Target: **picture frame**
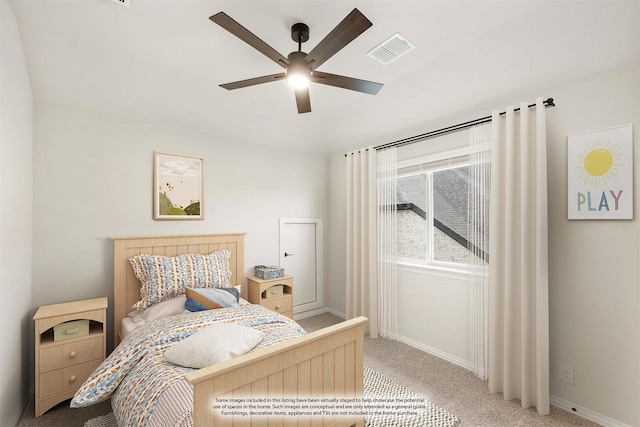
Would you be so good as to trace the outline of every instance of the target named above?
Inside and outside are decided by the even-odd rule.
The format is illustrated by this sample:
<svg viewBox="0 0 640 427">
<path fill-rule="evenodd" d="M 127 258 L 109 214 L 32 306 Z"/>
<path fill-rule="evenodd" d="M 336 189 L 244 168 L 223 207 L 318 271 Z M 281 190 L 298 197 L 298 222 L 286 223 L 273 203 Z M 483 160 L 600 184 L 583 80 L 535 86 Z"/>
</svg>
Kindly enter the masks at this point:
<svg viewBox="0 0 640 427">
<path fill-rule="evenodd" d="M 204 173 L 204 161 L 202 157 L 154 151 L 154 173 L 153 184 L 154 188 L 153 209 L 153 220 L 204 220 Z"/>
<path fill-rule="evenodd" d="M 568 220 L 633 219 L 633 127 L 631 123 L 604 129 L 569 135 L 567 140 L 568 166 Z"/>
</svg>

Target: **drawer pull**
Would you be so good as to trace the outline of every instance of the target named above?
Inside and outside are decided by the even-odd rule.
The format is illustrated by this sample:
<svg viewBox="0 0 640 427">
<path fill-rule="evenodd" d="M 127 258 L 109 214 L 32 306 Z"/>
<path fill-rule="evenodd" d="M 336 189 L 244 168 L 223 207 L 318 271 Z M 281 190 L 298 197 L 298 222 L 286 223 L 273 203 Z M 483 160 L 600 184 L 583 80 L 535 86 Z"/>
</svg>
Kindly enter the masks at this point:
<svg viewBox="0 0 640 427">
<path fill-rule="evenodd" d="M 77 376 L 75 375 L 71 375 L 69 379 L 69 382 L 72 383 L 76 381 L 77 380 Z"/>
<path fill-rule="evenodd" d="M 75 358 L 77 356 L 77 352 L 75 351 L 71 351 L 69 354 L 69 358 Z"/>
<path fill-rule="evenodd" d="M 77 334 L 80 330 L 80 328 L 72 328 L 70 329 L 66 329 L 64 333 L 68 335 L 70 335 Z"/>
<path fill-rule="evenodd" d="M 277 311 L 278 310 L 280 309 L 280 305 L 276 305 L 275 307 Z"/>
</svg>

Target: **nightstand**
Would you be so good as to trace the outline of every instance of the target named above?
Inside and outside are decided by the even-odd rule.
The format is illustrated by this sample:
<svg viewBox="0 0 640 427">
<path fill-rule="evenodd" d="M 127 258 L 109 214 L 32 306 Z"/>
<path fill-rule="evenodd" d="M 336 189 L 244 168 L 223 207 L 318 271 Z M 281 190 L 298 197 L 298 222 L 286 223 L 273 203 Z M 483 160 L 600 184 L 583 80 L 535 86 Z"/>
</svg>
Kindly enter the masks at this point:
<svg viewBox="0 0 640 427">
<path fill-rule="evenodd" d="M 105 297 L 86 300 L 42 306 L 34 314 L 35 328 L 35 416 L 39 417 L 46 411 L 62 401 L 73 397 L 78 389 L 105 358 L 106 350 L 106 309 L 109 301 Z M 75 328 L 62 332 L 71 334 L 72 338 L 54 339 L 54 327 L 65 322 L 83 320 L 88 320 L 88 334 L 74 336 L 73 334 L 83 334 Z"/>
<path fill-rule="evenodd" d="M 285 275 L 285 277 L 273 279 L 261 279 L 254 276 L 247 277 L 248 287 L 248 297 L 250 303 L 261 305 L 271 310 L 275 311 L 288 317 L 293 319 L 293 276 Z M 269 288 L 282 284 L 282 294 L 275 296 L 269 296 Z"/>
</svg>

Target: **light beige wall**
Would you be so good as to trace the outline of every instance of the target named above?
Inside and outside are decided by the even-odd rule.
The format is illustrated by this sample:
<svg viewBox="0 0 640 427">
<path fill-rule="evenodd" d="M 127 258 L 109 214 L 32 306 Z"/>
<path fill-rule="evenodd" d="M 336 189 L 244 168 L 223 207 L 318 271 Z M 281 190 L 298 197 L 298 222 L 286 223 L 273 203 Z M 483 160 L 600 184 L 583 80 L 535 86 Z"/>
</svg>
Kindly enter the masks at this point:
<svg viewBox="0 0 640 427">
<path fill-rule="evenodd" d="M 344 317 L 346 312 L 345 306 L 346 302 L 346 261 L 346 161 L 344 153 L 335 153 L 330 158 L 329 166 L 330 170 L 329 195 L 329 223 L 327 228 L 329 234 L 328 241 L 325 247 L 328 254 L 328 259 L 330 266 L 326 279 L 325 292 L 325 305 L 335 314 Z"/>
<path fill-rule="evenodd" d="M 627 65 L 552 87 L 514 95 L 509 99 L 487 102 L 485 106 L 409 130 L 398 131 L 386 140 L 391 141 L 488 115 L 495 109 L 534 100 L 538 96 L 556 98 L 557 107 L 547 109 L 550 278 L 550 388 L 553 404 L 569 409 L 575 407 L 579 414 L 606 425 L 640 426 L 640 244 L 639 195 L 640 183 L 638 142 L 640 138 L 640 62 Z M 623 221 L 567 221 L 567 135 L 633 122 L 635 147 L 634 154 L 635 219 Z M 458 312 L 460 305 L 466 306 L 468 293 L 462 290 L 463 282 L 450 278 L 432 276 L 406 271 L 400 274 L 399 301 L 405 301 L 399 321 L 400 335 L 413 344 L 464 366 L 469 359 L 467 316 Z M 333 289 L 330 302 L 335 311 L 344 310 L 344 301 L 335 295 L 344 294 L 345 271 L 344 260 L 344 222 L 336 218 L 345 215 L 345 171 L 344 153 L 336 153 L 331 159 L 331 188 L 338 190 L 331 195 L 331 250 L 334 254 L 329 281 Z M 569 385 L 558 380 L 558 363 L 575 366 L 575 385 Z M 452 331 L 449 335 L 426 330 L 425 324 L 435 329 Z M 446 310 L 452 310 L 458 315 L 448 315 Z M 441 143 L 437 140 L 431 140 L 435 146 Z M 430 309 L 422 309 L 422 301 Z"/>
<path fill-rule="evenodd" d="M 251 273 L 255 264 L 278 264 L 279 218 L 327 218 L 327 159 L 321 156 L 259 145 L 226 140 L 221 137 L 199 133 L 191 128 L 167 124 L 145 122 L 38 102 L 35 111 L 34 158 L 34 238 L 33 306 L 105 295 L 112 304 L 113 270 L 113 247 L 109 236 L 235 232 L 247 232 L 245 247 L 245 273 Z M 200 156 L 204 157 L 204 220 L 174 221 L 153 221 L 152 216 L 152 175 L 154 150 Z M 110 324 L 108 343 L 112 336 Z"/>
<path fill-rule="evenodd" d="M 631 426 L 640 426 L 640 210 L 640 176 L 638 143 L 640 139 L 640 63 L 636 62 L 558 87 L 548 92 L 556 98 L 559 106 L 548 112 L 549 227 L 550 283 L 551 395 Z M 567 213 L 567 135 L 630 123 L 634 125 L 634 220 L 568 221 Z M 557 381 L 558 363 L 564 363 L 575 367 L 575 386 Z"/>
<path fill-rule="evenodd" d="M 2 343 L 0 350 L 0 426 L 14 426 L 29 398 L 30 360 L 32 356 L 29 351 L 29 340 L 31 336 L 31 294 L 32 238 L 32 146 L 33 96 L 16 21 L 11 8 L 7 0 L 0 0 L 0 198 L 0 308 L 0 322 L 3 326 Z"/>
</svg>

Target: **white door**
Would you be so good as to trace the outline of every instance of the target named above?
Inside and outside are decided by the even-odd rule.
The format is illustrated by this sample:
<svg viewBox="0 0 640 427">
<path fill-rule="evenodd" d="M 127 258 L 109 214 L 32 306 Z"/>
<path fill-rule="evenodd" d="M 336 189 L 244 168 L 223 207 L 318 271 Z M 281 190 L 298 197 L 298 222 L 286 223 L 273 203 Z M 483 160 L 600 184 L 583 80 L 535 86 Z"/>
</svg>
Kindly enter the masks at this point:
<svg viewBox="0 0 640 427">
<path fill-rule="evenodd" d="M 285 270 L 285 274 L 294 276 L 293 300 L 294 308 L 294 314 L 323 307 L 324 303 L 323 299 L 322 256 L 323 252 L 322 247 L 322 219 L 280 219 L 280 264 Z"/>
</svg>

